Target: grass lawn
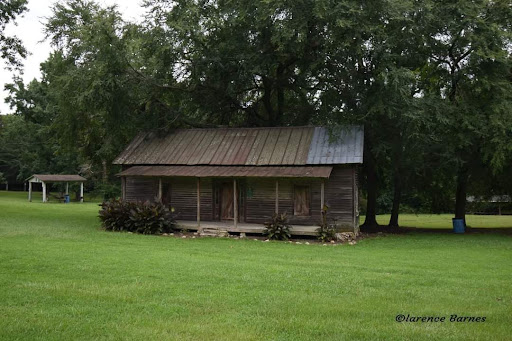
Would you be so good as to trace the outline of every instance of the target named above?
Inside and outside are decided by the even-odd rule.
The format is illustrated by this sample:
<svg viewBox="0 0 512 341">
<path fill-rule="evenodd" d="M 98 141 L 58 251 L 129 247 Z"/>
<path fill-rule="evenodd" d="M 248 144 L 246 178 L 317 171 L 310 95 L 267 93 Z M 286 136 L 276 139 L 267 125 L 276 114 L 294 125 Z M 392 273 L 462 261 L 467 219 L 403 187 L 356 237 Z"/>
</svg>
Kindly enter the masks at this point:
<svg viewBox="0 0 512 341">
<path fill-rule="evenodd" d="M 421 214 L 417 215 L 413 214 L 399 214 L 399 225 L 405 227 L 429 228 L 444 229 L 452 229 L 452 222 L 453 214 Z M 466 223 L 469 227 L 476 228 L 504 228 L 502 227 L 512 228 L 512 215 L 504 215 L 500 216 L 496 215 L 466 215 Z M 376 217 L 379 224 L 386 225 L 389 223 L 390 215 L 380 215 Z M 360 217 L 360 222 L 364 223 L 364 216 Z"/>
<path fill-rule="evenodd" d="M 445 233 L 414 233 L 368 238 L 353 246 L 326 246 L 225 239 L 187 239 L 104 232 L 99 227 L 96 204 L 47 204 L 26 202 L 25 193 L 0 192 L 0 339 L 13 340 L 132 340 L 258 340 L 262 339 L 287 340 L 510 340 L 512 333 L 512 237 L 506 234 L 494 233 L 457 235 Z M 398 314 L 421 316 L 486 316 L 486 322 L 397 323 L 394 318 Z"/>
</svg>

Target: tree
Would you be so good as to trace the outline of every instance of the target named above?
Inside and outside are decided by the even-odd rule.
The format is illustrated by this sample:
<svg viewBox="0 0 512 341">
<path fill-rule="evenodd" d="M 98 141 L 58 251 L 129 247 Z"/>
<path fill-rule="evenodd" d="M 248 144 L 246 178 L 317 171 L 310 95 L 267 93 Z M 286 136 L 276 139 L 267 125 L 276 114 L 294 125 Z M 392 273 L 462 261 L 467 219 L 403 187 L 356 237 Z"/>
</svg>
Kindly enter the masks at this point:
<svg viewBox="0 0 512 341">
<path fill-rule="evenodd" d="M 429 56 L 429 62 L 424 69 L 425 94 L 428 98 L 437 100 L 438 106 L 444 113 L 445 125 L 438 125 L 438 134 L 443 137 L 446 148 L 451 148 L 452 152 L 448 161 L 454 161 L 456 171 L 455 218 L 465 219 L 465 210 L 468 182 L 473 170 L 480 160 L 484 160 L 490 168 L 499 171 L 504 165 L 503 161 L 511 150 L 510 122 L 512 122 L 511 107 L 511 62 L 509 49 L 511 42 L 510 36 L 512 9 L 508 1 L 480 1 L 433 1 L 428 3 L 428 14 L 424 19 L 425 55 Z"/>
<path fill-rule="evenodd" d="M 19 57 L 26 58 L 27 52 L 18 37 L 12 36 L 8 36 L 4 33 L 6 26 L 10 23 L 15 22 L 16 17 L 20 15 L 27 10 L 27 0 L 3 0 L 0 3 L 0 52 L 1 58 L 5 60 L 7 63 L 8 68 L 14 68 L 19 70 L 22 66 Z"/>
<path fill-rule="evenodd" d="M 167 6 L 164 1 L 146 1 L 146 7 L 155 15 L 143 24 L 147 35 L 146 42 L 143 46 L 149 59 L 138 72 L 159 86 L 160 92 L 181 93 L 180 109 L 190 116 L 212 124 L 255 126 L 296 125 L 308 124 L 313 114 L 323 110 L 317 104 L 314 94 L 318 85 L 317 70 L 326 59 L 320 50 L 324 40 L 323 27 L 327 24 L 322 17 L 325 10 L 316 1 L 306 0 L 293 2 L 273 1 L 255 3 L 247 0 L 234 2 L 216 1 L 207 3 L 202 1 L 177 1 L 174 6 Z"/>
<path fill-rule="evenodd" d="M 90 162 L 101 175 L 104 182 L 108 181 L 111 162 L 140 127 L 138 123 L 144 121 L 135 119 L 137 103 L 133 99 L 137 92 L 128 73 L 128 39 L 125 39 L 125 25 L 115 7 L 103 8 L 90 1 L 65 1 L 54 6 L 53 13 L 46 24 L 46 33 L 55 50 L 42 67 L 48 87 L 48 95 L 53 105 L 57 108 L 52 127 L 57 134 L 60 144 L 66 147 L 68 151 L 78 151 L 82 158 Z"/>
</svg>

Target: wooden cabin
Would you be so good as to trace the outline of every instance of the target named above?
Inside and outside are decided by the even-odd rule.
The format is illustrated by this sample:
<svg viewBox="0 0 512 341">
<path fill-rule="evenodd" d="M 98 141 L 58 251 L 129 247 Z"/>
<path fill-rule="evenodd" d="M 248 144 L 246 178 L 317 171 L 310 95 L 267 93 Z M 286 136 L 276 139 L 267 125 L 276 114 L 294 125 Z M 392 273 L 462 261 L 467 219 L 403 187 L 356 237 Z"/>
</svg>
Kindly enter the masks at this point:
<svg viewBox="0 0 512 341">
<path fill-rule="evenodd" d="M 217 226 L 232 232 L 262 232 L 264 222 L 269 220 L 275 212 L 286 212 L 293 227 L 291 233 L 314 235 L 320 221 L 322 207 L 328 206 L 328 220 L 335 223 L 344 231 L 359 232 L 357 167 L 363 160 L 363 128 L 351 125 L 331 137 L 325 127 L 228 128 L 175 130 L 166 136 L 159 136 L 153 132 L 140 133 L 115 160 L 114 164 L 122 165 L 122 199 L 130 201 L 160 200 L 174 208 L 179 223 L 189 229 L 200 228 L 206 226 Z"/>
</svg>

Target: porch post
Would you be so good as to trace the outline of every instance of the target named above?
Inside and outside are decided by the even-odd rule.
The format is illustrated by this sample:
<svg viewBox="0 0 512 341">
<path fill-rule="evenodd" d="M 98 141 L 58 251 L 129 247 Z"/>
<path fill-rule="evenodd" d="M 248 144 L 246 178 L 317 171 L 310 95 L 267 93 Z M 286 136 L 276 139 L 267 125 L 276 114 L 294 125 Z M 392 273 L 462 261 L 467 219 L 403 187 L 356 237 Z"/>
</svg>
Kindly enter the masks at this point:
<svg viewBox="0 0 512 341">
<path fill-rule="evenodd" d="M 32 200 L 32 182 L 29 182 L 29 188 L 28 199 L 30 203 Z"/>
<path fill-rule="evenodd" d="M 121 177 L 122 195 L 122 200 L 125 200 L 126 196 L 126 177 L 122 176 L 124 177 Z"/>
<path fill-rule="evenodd" d="M 42 186 L 43 194 L 42 198 L 43 202 L 47 202 L 46 193 L 46 186 L 45 182 L 42 182 Z"/>
<path fill-rule="evenodd" d="M 278 214 L 279 212 L 279 186 L 278 179 L 276 179 L 275 184 L 275 213 Z"/>
<path fill-rule="evenodd" d="M 201 205 L 200 198 L 200 179 L 198 176 L 197 181 L 197 222 L 198 230 L 199 230 L 201 225 L 200 224 L 200 209 Z"/>
<path fill-rule="evenodd" d="M 234 208 L 233 212 L 234 218 L 234 228 L 237 228 L 238 222 L 238 203 L 237 188 L 237 184 L 236 179 L 233 179 L 233 202 Z"/>
<path fill-rule="evenodd" d="M 160 178 L 158 178 L 158 201 L 161 202 L 162 202 L 162 179 Z"/>
<path fill-rule="evenodd" d="M 324 191 L 325 193 L 324 184 L 324 180 L 322 180 L 321 183 L 321 211 L 323 211 L 324 207 Z"/>
<path fill-rule="evenodd" d="M 84 197 L 83 199 L 84 193 L 84 184 L 82 181 L 80 184 L 80 202 L 83 203 L 84 201 Z"/>
</svg>

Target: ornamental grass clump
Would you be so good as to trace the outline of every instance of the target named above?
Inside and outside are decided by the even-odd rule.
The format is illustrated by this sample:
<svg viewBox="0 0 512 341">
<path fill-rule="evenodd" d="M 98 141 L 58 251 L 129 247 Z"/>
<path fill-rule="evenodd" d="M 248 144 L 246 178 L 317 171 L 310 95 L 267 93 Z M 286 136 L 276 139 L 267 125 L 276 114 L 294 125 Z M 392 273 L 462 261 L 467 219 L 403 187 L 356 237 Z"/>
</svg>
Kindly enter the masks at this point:
<svg viewBox="0 0 512 341">
<path fill-rule="evenodd" d="M 288 222 L 288 218 L 286 214 L 279 214 L 275 213 L 270 221 L 264 223 L 265 229 L 264 233 L 269 239 L 274 240 L 288 240 L 291 236 L 290 230 L 292 226 Z"/>
<path fill-rule="evenodd" d="M 160 202 L 128 202 L 117 199 L 112 199 L 101 204 L 102 209 L 100 210 L 99 215 L 101 221 L 104 229 L 110 231 L 124 231 L 145 234 L 159 234 L 172 232 L 176 226 L 176 221 L 170 209 Z"/>
</svg>

